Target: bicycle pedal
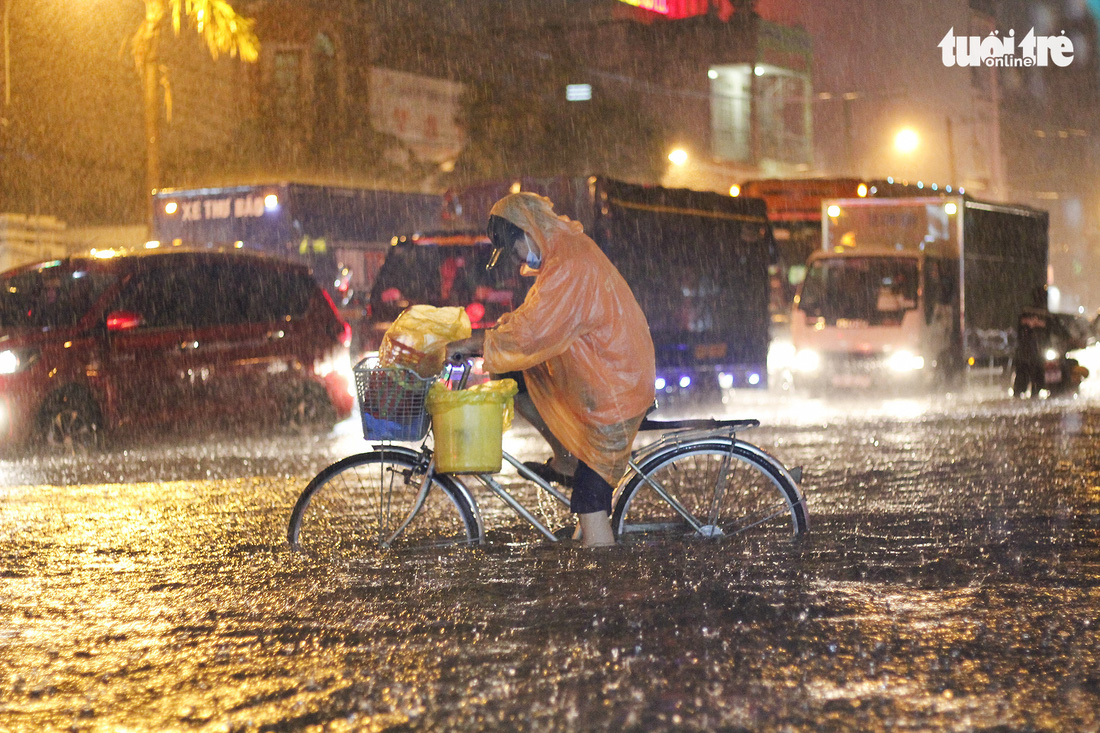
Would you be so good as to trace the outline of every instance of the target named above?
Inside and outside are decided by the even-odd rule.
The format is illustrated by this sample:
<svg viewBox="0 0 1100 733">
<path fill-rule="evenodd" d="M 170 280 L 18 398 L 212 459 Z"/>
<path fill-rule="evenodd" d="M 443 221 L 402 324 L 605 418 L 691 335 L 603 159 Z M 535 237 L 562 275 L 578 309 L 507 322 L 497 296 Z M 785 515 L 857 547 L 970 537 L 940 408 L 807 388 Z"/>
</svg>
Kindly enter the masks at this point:
<svg viewBox="0 0 1100 733">
<path fill-rule="evenodd" d="M 557 541 L 572 541 L 574 538 L 576 530 L 576 526 L 565 526 L 553 531 L 552 534 L 556 537 Z"/>
<path fill-rule="evenodd" d="M 803 470 L 803 466 L 798 466 L 789 470 L 790 475 L 796 484 L 801 484 L 802 480 Z"/>
</svg>

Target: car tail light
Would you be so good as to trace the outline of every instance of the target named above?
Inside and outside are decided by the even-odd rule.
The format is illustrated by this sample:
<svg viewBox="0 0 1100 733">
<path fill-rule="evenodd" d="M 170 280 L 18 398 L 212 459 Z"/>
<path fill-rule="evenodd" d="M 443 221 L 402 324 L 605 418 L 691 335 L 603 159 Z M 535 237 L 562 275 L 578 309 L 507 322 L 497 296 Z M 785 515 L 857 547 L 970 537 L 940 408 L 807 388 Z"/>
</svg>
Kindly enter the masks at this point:
<svg viewBox="0 0 1100 733">
<path fill-rule="evenodd" d="M 472 302 L 465 307 L 466 312 L 472 324 L 480 324 L 485 314 L 485 308 L 483 304 L 478 302 Z"/>
<path fill-rule="evenodd" d="M 121 331 L 133 329 L 141 325 L 142 319 L 139 314 L 128 311 L 116 311 L 111 313 L 107 316 L 106 323 L 108 331 Z"/>
<path fill-rule="evenodd" d="M 350 346 L 352 338 L 352 332 L 351 327 L 341 316 L 332 298 L 327 292 L 322 290 L 322 294 L 334 317 L 334 327 L 329 329 L 329 334 L 332 338 L 336 339 L 346 348 Z"/>
</svg>

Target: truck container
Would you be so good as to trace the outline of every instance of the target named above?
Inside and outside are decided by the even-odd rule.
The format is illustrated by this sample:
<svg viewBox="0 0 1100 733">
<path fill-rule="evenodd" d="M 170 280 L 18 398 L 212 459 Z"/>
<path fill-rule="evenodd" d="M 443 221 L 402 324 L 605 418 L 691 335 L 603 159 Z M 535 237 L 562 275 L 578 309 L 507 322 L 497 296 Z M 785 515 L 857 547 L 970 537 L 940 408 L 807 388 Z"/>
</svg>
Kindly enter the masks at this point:
<svg viewBox="0 0 1100 733">
<path fill-rule="evenodd" d="M 792 307 L 791 332 L 794 355 L 788 371 L 796 384 L 821 387 L 890 388 L 907 384 L 930 387 L 953 384 L 968 369 L 1004 370 L 1011 362 L 1017 316 L 1046 281 L 1048 257 L 1048 214 L 1025 206 L 988 203 L 957 195 L 918 198 L 825 200 L 822 204 L 822 249 L 809 258 L 806 276 Z"/>
<path fill-rule="evenodd" d="M 185 189 L 165 189 L 154 192 L 153 246 L 185 245 L 253 249 L 307 264 L 323 287 L 338 302 L 350 299 L 356 290 L 368 291 L 372 279 L 380 266 L 394 234 L 438 225 L 443 201 L 441 195 L 293 182 L 274 182 L 257 184 Z"/>
</svg>

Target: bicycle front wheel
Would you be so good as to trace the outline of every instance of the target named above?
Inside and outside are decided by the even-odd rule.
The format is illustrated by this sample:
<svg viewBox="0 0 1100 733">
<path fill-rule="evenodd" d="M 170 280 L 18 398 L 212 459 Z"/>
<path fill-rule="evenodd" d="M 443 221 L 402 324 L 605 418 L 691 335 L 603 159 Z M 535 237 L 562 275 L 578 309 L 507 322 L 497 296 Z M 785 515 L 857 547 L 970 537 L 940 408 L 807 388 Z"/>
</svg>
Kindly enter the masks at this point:
<svg viewBox="0 0 1100 733">
<path fill-rule="evenodd" d="M 424 456 L 407 449 L 382 449 L 351 456 L 329 466 L 316 476 L 301 494 L 292 512 L 288 528 L 288 540 L 292 547 L 320 554 L 351 554 L 394 547 L 437 546 L 481 543 L 482 534 L 474 502 L 464 486 L 449 476 L 433 474 L 423 505 L 417 511 L 416 503 L 428 466 Z"/>
<path fill-rule="evenodd" d="M 710 440 L 673 446 L 647 457 L 639 467 L 641 472 L 632 476 L 619 493 L 612 516 L 612 526 L 622 541 L 629 541 L 633 537 L 656 535 L 687 537 L 716 538 L 734 535 L 800 535 L 808 529 L 808 516 L 799 488 L 777 460 L 753 445 L 737 440 Z"/>
</svg>

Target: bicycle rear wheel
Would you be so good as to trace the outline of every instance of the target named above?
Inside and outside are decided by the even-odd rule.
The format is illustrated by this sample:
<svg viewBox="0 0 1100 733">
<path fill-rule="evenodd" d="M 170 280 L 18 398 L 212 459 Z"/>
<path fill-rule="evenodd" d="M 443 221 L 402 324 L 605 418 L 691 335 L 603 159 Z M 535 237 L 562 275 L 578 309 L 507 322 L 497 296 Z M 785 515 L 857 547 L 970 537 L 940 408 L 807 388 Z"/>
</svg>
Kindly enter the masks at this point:
<svg viewBox="0 0 1100 733">
<path fill-rule="evenodd" d="M 351 554 L 383 549 L 412 512 L 428 466 L 424 456 L 402 448 L 382 449 L 351 456 L 328 466 L 312 480 L 299 497 L 290 517 L 287 537 L 292 547 L 320 554 Z M 438 546 L 481 543 L 482 532 L 473 500 L 464 486 L 449 476 L 435 474 L 432 479 L 424 504 L 392 544 L 393 547 Z"/>
<path fill-rule="evenodd" d="M 612 516 L 612 527 L 623 542 L 632 537 L 656 535 L 715 538 L 746 534 L 753 536 L 798 536 L 808 529 L 808 517 L 803 499 L 797 485 L 778 461 L 757 447 L 739 440 L 712 439 L 673 446 L 646 458 L 640 466 L 642 473 L 633 475 L 619 493 Z"/>
</svg>

